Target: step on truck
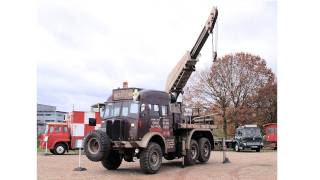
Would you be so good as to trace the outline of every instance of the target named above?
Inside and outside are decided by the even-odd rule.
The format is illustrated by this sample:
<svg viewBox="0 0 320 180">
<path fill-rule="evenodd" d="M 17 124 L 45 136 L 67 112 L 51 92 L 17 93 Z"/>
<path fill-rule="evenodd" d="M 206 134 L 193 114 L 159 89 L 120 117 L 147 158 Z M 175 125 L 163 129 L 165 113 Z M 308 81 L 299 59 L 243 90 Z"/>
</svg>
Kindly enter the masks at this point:
<svg viewBox="0 0 320 180">
<path fill-rule="evenodd" d="M 185 109 L 182 103 L 177 101 L 179 95 L 183 93 L 183 89 L 195 68 L 200 51 L 209 36 L 212 32 L 217 19 L 218 11 L 214 6 L 193 48 L 184 55 L 169 75 L 166 82 L 165 91 L 150 90 L 139 88 L 129 88 L 127 82 L 123 83 L 123 88 L 114 89 L 111 96 L 107 100 L 101 110 L 103 121 L 100 129 L 91 132 L 84 138 L 84 148 L 85 154 L 89 160 L 97 162 L 100 161 L 105 168 L 109 170 L 114 170 L 118 168 L 123 160 L 129 162 L 133 162 L 139 159 L 141 168 L 145 173 L 154 174 L 160 169 L 163 157 L 168 160 L 172 160 L 176 158 L 181 158 L 182 166 L 187 165 L 193 165 L 198 161 L 203 164 L 208 161 L 214 146 L 213 135 L 213 131 L 215 127 L 213 117 L 209 115 L 205 116 L 200 116 L 195 112 L 191 113 Z M 89 125 L 95 126 L 96 122 L 94 118 L 89 120 Z M 214 51 L 214 59 L 217 55 Z"/>
</svg>

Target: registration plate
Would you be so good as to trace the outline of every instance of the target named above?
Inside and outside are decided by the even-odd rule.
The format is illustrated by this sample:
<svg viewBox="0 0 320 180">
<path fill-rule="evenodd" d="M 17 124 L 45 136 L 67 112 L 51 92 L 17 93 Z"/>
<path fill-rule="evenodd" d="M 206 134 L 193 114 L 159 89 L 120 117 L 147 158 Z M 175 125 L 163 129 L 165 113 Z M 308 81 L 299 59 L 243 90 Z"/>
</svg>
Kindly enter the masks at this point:
<svg viewBox="0 0 320 180">
<path fill-rule="evenodd" d="M 257 146 L 261 143 L 257 142 L 247 142 L 247 145 L 249 145 Z"/>
</svg>

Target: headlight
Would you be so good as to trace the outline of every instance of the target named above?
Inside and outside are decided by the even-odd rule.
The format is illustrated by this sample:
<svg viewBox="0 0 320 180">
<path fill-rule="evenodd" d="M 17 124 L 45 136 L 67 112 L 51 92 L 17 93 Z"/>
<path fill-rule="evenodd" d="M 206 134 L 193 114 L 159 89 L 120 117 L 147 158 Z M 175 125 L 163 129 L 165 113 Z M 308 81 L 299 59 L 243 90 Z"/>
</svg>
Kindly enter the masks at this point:
<svg viewBox="0 0 320 180">
<path fill-rule="evenodd" d="M 247 144 L 247 143 L 243 143 L 245 147 Z"/>
<path fill-rule="evenodd" d="M 131 127 L 133 128 L 134 127 L 134 123 L 131 123 Z"/>
<path fill-rule="evenodd" d="M 262 141 L 261 143 L 262 147 L 264 144 Z"/>
</svg>

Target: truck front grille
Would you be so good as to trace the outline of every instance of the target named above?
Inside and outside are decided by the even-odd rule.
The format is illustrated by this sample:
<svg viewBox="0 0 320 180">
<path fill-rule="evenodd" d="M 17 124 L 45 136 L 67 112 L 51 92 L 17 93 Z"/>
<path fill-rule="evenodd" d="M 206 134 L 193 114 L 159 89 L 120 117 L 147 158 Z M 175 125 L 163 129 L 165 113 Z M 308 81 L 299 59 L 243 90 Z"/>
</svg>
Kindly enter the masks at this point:
<svg viewBox="0 0 320 180">
<path fill-rule="evenodd" d="M 114 141 L 116 141 L 127 140 L 129 136 L 129 132 L 130 128 L 129 123 L 128 123 L 124 120 L 117 120 L 111 121 L 113 120 L 108 120 L 106 124 L 106 131 L 108 136 Z"/>
</svg>

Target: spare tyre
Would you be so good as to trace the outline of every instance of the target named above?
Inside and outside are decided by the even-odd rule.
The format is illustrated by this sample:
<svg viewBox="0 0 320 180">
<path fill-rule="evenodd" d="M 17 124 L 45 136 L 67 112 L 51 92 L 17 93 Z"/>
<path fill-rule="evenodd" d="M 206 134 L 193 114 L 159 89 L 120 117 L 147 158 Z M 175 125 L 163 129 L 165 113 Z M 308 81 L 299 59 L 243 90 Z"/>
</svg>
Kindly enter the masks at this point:
<svg viewBox="0 0 320 180">
<path fill-rule="evenodd" d="M 99 130 L 95 130 L 93 131 L 92 131 L 85 137 L 84 142 L 84 150 L 86 157 L 92 161 L 98 162 L 96 161 L 101 161 L 103 158 L 108 156 L 110 152 L 111 141 L 105 132 Z"/>
</svg>

